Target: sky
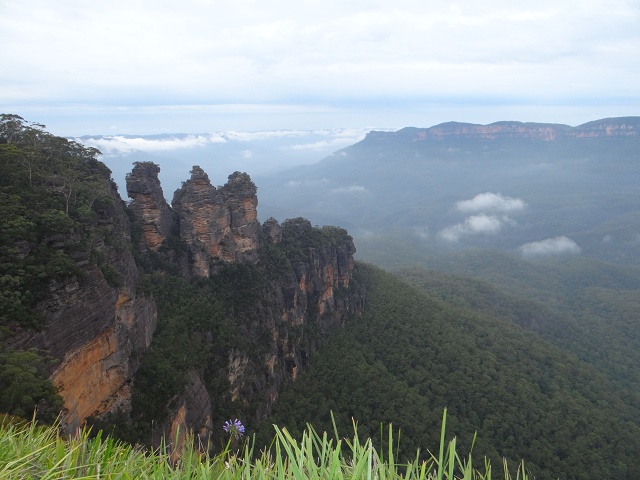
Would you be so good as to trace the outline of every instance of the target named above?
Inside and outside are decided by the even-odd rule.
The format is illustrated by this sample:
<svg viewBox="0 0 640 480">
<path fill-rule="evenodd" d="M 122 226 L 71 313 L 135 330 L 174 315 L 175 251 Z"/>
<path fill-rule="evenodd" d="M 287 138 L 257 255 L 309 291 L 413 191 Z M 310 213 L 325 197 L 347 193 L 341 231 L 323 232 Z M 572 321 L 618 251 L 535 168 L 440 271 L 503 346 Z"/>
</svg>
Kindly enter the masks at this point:
<svg viewBox="0 0 640 480">
<path fill-rule="evenodd" d="M 448 121 L 487 123 L 504 120 L 564 123 L 575 126 L 599 118 L 640 114 L 640 2 L 636 0 L 538 0 L 534 3 L 509 0 L 355 0 L 235 1 L 183 0 L 0 0 L 0 112 L 17 114 L 31 121 L 42 123 L 55 135 L 190 133 L 225 131 L 262 131 L 286 129 L 380 128 L 425 127 Z"/>
</svg>

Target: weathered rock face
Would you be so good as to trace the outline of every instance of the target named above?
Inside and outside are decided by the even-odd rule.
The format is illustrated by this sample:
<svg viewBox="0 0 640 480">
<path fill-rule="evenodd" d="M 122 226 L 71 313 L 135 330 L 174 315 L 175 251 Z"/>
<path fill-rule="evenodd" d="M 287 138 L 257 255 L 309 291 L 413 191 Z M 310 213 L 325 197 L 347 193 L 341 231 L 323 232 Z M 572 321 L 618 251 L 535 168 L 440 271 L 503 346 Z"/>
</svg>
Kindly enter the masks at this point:
<svg viewBox="0 0 640 480">
<path fill-rule="evenodd" d="M 130 382 L 138 366 L 132 357 L 133 352 L 142 351 L 150 346 L 156 320 L 155 304 L 144 298 L 130 298 L 124 290 L 117 300 L 115 311 L 115 322 L 83 345 L 66 353 L 62 362 L 52 374 L 52 379 L 65 401 L 66 415 L 66 423 L 73 427 L 81 423 L 88 417 L 119 409 L 128 410 L 130 400 Z"/>
<path fill-rule="evenodd" d="M 142 228 L 142 247 L 157 256 L 171 254 L 173 248 L 165 241 L 179 233 L 181 244 L 174 253 L 187 251 L 191 259 L 190 268 L 178 270 L 185 276 L 209 277 L 226 269 L 249 269 L 262 279 L 255 287 L 259 290 L 237 320 L 243 341 L 231 347 L 217 344 L 215 331 L 201 332 L 214 349 L 220 348 L 219 376 L 228 387 L 224 393 L 207 391 L 203 378 L 211 372 L 208 365 L 196 366 L 190 373 L 186 388 L 170 400 L 170 418 L 153 426 L 152 442 L 158 442 L 162 435 L 173 438 L 177 432 L 193 431 L 204 446 L 209 439 L 218 403 L 223 401 L 243 407 L 256 420 L 264 419 L 270 412 L 285 381 L 296 378 L 331 328 L 344 323 L 349 316 L 363 311 L 363 293 L 351 288 L 354 246 L 346 231 L 331 227 L 315 228 L 305 219 L 288 220 L 281 225 L 271 218 L 262 226 L 258 223 L 256 187 L 247 174 L 233 173 L 224 187 L 214 188 L 201 168 L 194 167 L 191 177 L 175 195 L 172 209 L 164 201 L 156 167 L 151 164 L 137 164 L 127 182 L 133 216 Z M 12 342 L 19 348 L 38 347 L 58 360 L 50 376 L 63 398 L 66 411 L 64 421 L 73 429 L 90 417 L 131 408 L 134 375 L 139 366 L 140 353 L 150 346 L 156 326 L 157 316 L 155 301 L 137 292 L 139 274 L 130 248 L 131 228 L 123 203 L 111 184 L 110 205 L 101 212 L 100 228 L 92 239 L 93 253 L 79 251 L 74 258 L 83 275 L 50 285 L 52 295 L 40 306 L 46 317 L 45 328 L 41 332 L 24 331 L 12 336 Z M 51 238 L 51 248 L 63 248 L 69 240 L 61 234 Z M 116 286 L 107 274 L 109 270 L 120 278 Z M 30 254 L 26 245 L 24 255 Z"/>
<path fill-rule="evenodd" d="M 169 421 L 164 426 L 164 435 L 170 435 L 176 424 L 202 434 L 209 432 L 211 417 L 216 425 L 225 420 L 216 411 L 215 407 L 224 404 L 224 411 L 239 409 L 243 412 L 243 419 L 252 424 L 266 419 L 277 401 L 284 382 L 294 379 L 309 364 L 312 353 L 318 349 L 332 329 L 344 324 L 350 316 L 363 313 L 365 292 L 352 281 L 355 248 L 352 239 L 345 230 L 333 227 L 316 228 L 306 219 L 298 218 L 286 221 L 281 225 L 274 219 L 267 220 L 262 227 L 263 243 L 258 247 L 258 262 L 250 265 L 258 278 L 261 274 L 268 279 L 251 287 L 256 289 L 250 305 L 244 307 L 235 327 L 241 331 L 242 342 L 230 348 L 223 345 L 217 346 L 215 335 L 206 334 L 214 349 L 220 348 L 220 361 L 217 374 L 227 386 L 224 392 L 209 392 L 208 400 L 188 403 L 174 401 Z M 210 404 L 215 410 L 208 410 Z"/>
<path fill-rule="evenodd" d="M 158 175 L 160 168 L 151 162 L 138 162 L 126 178 L 127 195 L 133 200 L 129 207 L 138 220 L 143 231 L 144 245 L 153 251 L 157 251 L 163 241 L 167 239 L 172 232 L 174 223 L 174 216 L 172 211 L 165 199 Z"/>
<path fill-rule="evenodd" d="M 280 243 L 282 240 L 282 229 L 281 227 L 275 218 L 271 217 L 264 223 L 263 228 L 269 239 L 271 243 L 276 244 Z"/>
<path fill-rule="evenodd" d="M 332 328 L 344 324 L 350 316 L 363 313 L 365 292 L 357 286 L 352 285 L 355 247 L 351 238 L 343 229 L 332 227 L 314 228 L 308 220 L 300 218 L 285 221 L 282 225 L 270 218 L 263 226 L 267 241 L 282 246 L 282 251 L 287 252 L 291 267 L 270 283 L 264 294 L 265 300 L 259 306 L 260 325 L 269 332 L 269 350 L 262 358 L 254 359 L 249 352 L 234 351 L 229 355 L 228 378 L 232 400 L 241 403 L 255 403 L 255 397 L 260 398 L 261 402 L 254 414 L 254 421 L 264 420 L 270 413 L 284 382 L 289 379 L 294 380 L 309 362 L 312 353 L 317 350 Z"/>
<path fill-rule="evenodd" d="M 287 288 L 286 308 L 282 319 L 293 325 L 302 323 L 308 308 L 307 302 L 312 302 L 320 317 L 329 312 L 340 316 L 345 313 L 349 313 L 349 309 L 345 309 L 337 300 L 334 294 L 339 287 L 348 288 L 354 264 L 353 256 L 356 249 L 350 236 L 345 241 L 338 244 L 327 243 L 320 248 L 310 248 L 308 259 L 295 261 L 292 265 L 295 276 L 295 285 Z M 311 231 L 313 228 L 308 220 L 299 218 L 285 221 L 282 228 L 296 230 L 302 233 Z M 325 230 L 341 230 L 334 227 L 324 227 Z"/>
<path fill-rule="evenodd" d="M 237 399 L 247 401 L 262 392 L 263 404 L 256 410 L 254 421 L 263 420 L 270 414 L 272 407 L 277 400 L 283 382 L 290 379 L 295 380 L 297 376 L 308 364 L 312 353 L 317 350 L 332 328 L 344 324 L 349 317 L 361 314 L 364 310 L 365 293 L 360 287 L 352 285 L 355 247 L 351 238 L 343 229 L 332 227 L 314 228 L 308 220 L 301 218 L 286 220 L 281 226 L 270 219 L 262 226 L 271 240 L 301 247 L 303 255 L 290 255 L 291 271 L 279 278 L 269 295 L 278 307 L 267 320 L 272 345 L 262 365 L 251 365 L 237 355 L 230 359 L 230 384 L 236 387 Z M 261 387 L 264 392 L 252 391 L 247 385 L 260 385 L 259 373 L 266 365 L 268 373 L 267 379 Z M 313 245 L 304 245 L 304 239 L 312 236 L 324 238 Z"/>
<path fill-rule="evenodd" d="M 50 377 L 64 400 L 65 411 L 62 421 L 72 428 L 82 424 L 88 416 L 98 416 L 117 407 L 128 408 L 130 397 L 130 382 L 139 365 L 131 353 L 144 351 L 150 344 L 156 325 L 156 308 L 154 300 L 137 293 L 138 271 L 128 245 L 131 241 L 129 221 L 114 185 L 110 184 L 109 205 L 100 212 L 100 230 L 92 238 L 93 255 L 102 258 L 101 264 L 120 279 L 119 285 L 110 284 L 103 270 L 92 260 L 88 251 L 77 251 L 73 257 L 82 274 L 64 281 L 50 284 L 50 297 L 38 306 L 45 320 L 43 329 L 39 331 L 27 330 L 15 333 L 9 343 L 17 348 L 38 348 L 58 361 Z M 64 249 L 66 242 L 73 243 L 77 240 L 72 233 L 67 236 L 59 234 L 50 242 L 50 248 Z"/>
<path fill-rule="evenodd" d="M 209 395 L 198 373 L 192 371 L 189 375 L 187 386 L 177 402 L 177 408 L 171 418 L 166 422 L 156 427 L 152 433 L 152 443 L 153 447 L 159 447 L 163 439 L 171 439 L 175 446 L 172 450 L 172 456 L 179 457 L 188 433 L 193 433 L 196 448 L 201 451 L 206 452 L 209 445 L 209 440 L 213 426 L 211 417 L 212 407 Z"/>
<path fill-rule="evenodd" d="M 212 274 L 216 263 L 255 263 L 258 258 L 257 250 L 259 245 L 258 234 L 260 226 L 257 220 L 257 202 L 256 188 L 247 174 L 237 172 L 230 176 L 227 184 L 217 189 L 212 186 L 206 173 L 199 166 L 194 166 L 189 180 L 175 193 L 172 205 L 179 218 L 180 238 L 187 246 L 192 260 L 193 272 L 196 276 L 207 277 Z"/>
</svg>

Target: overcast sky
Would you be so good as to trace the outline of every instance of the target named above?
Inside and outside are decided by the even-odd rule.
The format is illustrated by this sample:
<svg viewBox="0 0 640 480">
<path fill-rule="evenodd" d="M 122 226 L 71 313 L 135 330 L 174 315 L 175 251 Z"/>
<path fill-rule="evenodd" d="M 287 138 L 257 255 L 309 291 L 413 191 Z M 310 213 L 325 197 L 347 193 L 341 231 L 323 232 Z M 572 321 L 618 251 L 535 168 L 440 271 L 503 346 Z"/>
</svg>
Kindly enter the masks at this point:
<svg viewBox="0 0 640 480">
<path fill-rule="evenodd" d="M 545 121 L 575 125 L 603 117 L 640 115 L 640 0 L 538 0 L 534 2 L 507 0 L 380 0 L 211 1 L 203 0 L 0 0 L 0 111 L 45 124 L 52 133 L 64 135 L 294 129 L 429 126 L 450 120 L 486 123 L 500 120 Z"/>
</svg>

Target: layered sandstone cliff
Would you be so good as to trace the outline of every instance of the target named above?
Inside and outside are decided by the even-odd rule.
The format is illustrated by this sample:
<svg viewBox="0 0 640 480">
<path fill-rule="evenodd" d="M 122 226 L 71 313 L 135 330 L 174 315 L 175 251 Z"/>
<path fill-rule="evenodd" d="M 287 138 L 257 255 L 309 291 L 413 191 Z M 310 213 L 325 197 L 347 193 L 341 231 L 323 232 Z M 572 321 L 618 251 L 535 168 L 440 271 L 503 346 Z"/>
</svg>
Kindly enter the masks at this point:
<svg viewBox="0 0 640 480">
<path fill-rule="evenodd" d="M 63 398 L 62 423 L 73 430 L 94 416 L 97 423 L 126 422 L 145 431 L 132 441 L 159 442 L 162 436 L 173 439 L 179 432 L 194 431 L 201 445 L 207 445 L 214 424 L 229 412 L 242 412 L 247 419 L 264 419 L 269 413 L 285 381 L 296 378 L 331 329 L 363 309 L 363 295 L 352 280 L 354 246 L 351 237 L 342 229 L 327 227 L 319 230 L 304 219 L 258 224 L 256 187 L 247 174 L 235 172 L 222 187 L 214 187 L 204 171 L 196 165 L 169 207 L 158 177 L 159 167 L 149 162 L 137 163 L 127 178 L 127 190 L 132 200 L 128 208 L 118 194 L 107 167 L 96 159 L 98 152 L 37 131 L 40 151 L 34 150 L 33 129 L 24 127 L 25 140 L 13 148 L 18 154 L 5 165 L 2 178 L 9 208 L 3 226 L 3 267 L 9 268 L 2 294 L 11 301 L 0 306 L 2 349 L 36 349 L 43 358 L 52 358 L 51 364 L 37 373 L 45 385 L 47 375 Z M 36 151 L 39 168 L 37 178 L 24 174 L 21 155 L 30 159 Z"/>
<path fill-rule="evenodd" d="M 129 220 L 114 184 L 104 178 L 106 195 L 99 213 L 98 227 L 90 232 L 90 249 L 76 249 L 72 255 L 80 273 L 64 280 L 54 281 L 49 285 L 50 296 L 37 306 L 44 319 L 42 330 L 17 330 L 8 342 L 14 348 L 37 348 L 55 360 L 51 378 L 64 401 L 63 423 L 73 428 L 83 423 L 87 417 L 100 415 L 116 408 L 127 410 L 130 406 L 130 384 L 139 364 L 134 355 L 149 347 L 156 325 L 157 316 L 155 303 L 152 298 L 138 293 L 138 269 L 128 246 L 131 240 Z M 79 241 L 77 233 L 70 232 L 53 235 L 48 242 L 48 248 L 64 250 L 68 244 L 75 245 Z"/>
<path fill-rule="evenodd" d="M 258 238 L 257 234 L 260 227 L 257 217 L 257 189 L 247 174 L 237 172 L 229 176 L 228 183 L 219 188 L 212 186 L 206 173 L 199 166 L 194 166 L 191 172 L 191 176 L 175 194 L 172 203 L 173 208 L 178 215 L 180 238 L 188 247 L 193 267 L 193 272 L 196 276 L 209 277 L 218 263 L 257 262 Z"/>
<path fill-rule="evenodd" d="M 158 175 L 161 169 L 151 162 L 139 162 L 134 165 L 133 171 L 126 176 L 126 187 L 128 195 L 132 200 L 128 207 L 138 220 L 143 233 L 143 241 L 139 247 L 147 247 L 153 251 L 157 251 L 161 245 L 172 233 L 174 225 L 174 214 L 165 199 Z"/>
<path fill-rule="evenodd" d="M 174 194 L 171 209 L 165 207 L 156 167 L 138 165 L 127 179 L 134 219 L 144 226 L 146 248 L 170 256 L 172 247 L 187 253 L 189 268 L 180 270 L 184 277 L 215 278 L 220 275 L 233 278 L 234 288 L 252 290 L 240 306 L 229 303 L 230 315 L 235 317 L 235 328 L 240 330 L 242 341 L 236 344 L 220 343 L 214 332 L 204 331 L 197 334 L 209 341 L 215 367 L 205 361 L 188 373 L 189 381 L 186 390 L 170 399 L 169 418 L 155 426 L 153 434 L 154 442 L 173 432 L 190 430 L 198 433 L 201 442 L 207 443 L 213 418 L 218 421 L 216 408 L 239 408 L 257 421 L 268 417 L 284 382 L 295 378 L 308 363 L 312 352 L 317 349 L 332 327 L 343 324 L 349 316 L 360 314 L 364 305 L 364 292 L 352 286 L 355 246 L 345 230 L 333 227 L 314 228 L 307 219 L 297 218 L 280 224 L 272 217 L 261 226 L 257 219 L 257 189 L 247 174 L 237 172 L 229 176 L 227 184 L 214 188 L 205 172 L 198 166 L 193 167 L 190 178 Z M 207 391 L 202 379 L 205 372 L 218 367 L 216 375 L 227 385 L 223 391 Z M 158 228 L 170 214 L 176 217 L 173 247 L 168 246 L 168 236 Z M 165 243 L 166 248 L 158 249 L 158 241 Z M 233 276 L 244 270 L 246 277 Z M 245 281 L 254 282 L 248 288 Z"/>
</svg>

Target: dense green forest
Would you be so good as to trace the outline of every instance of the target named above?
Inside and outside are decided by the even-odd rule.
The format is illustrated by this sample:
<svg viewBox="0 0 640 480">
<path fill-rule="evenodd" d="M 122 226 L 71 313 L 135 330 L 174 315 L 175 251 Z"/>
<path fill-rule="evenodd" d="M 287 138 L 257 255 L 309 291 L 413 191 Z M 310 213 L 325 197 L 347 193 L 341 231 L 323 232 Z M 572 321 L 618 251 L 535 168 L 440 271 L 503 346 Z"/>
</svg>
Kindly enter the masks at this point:
<svg viewBox="0 0 640 480">
<path fill-rule="evenodd" d="M 437 427 L 443 407 L 448 407 L 452 431 L 460 436 L 459 443 L 469 448 L 474 432 L 479 432 L 474 454 L 487 455 L 495 463 L 503 456 L 515 461 L 524 457 L 536 478 L 632 478 L 640 467 L 637 452 L 640 448 L 639 404 L 598 369 L 514 323 L 505 315 L 493 315 L 485 309 L 456 306 L 412 287 L 390 274 L 370 266 L 359 265 L 358 274 L 368 287 L 367 313 L 335 334 L 322 351 L 313 358 L 312 366 L 285 390 L 269 423 L 284 425 L 299 433 L 306 422 L 331 430 L 330 412 L 334 412 L 340 431 L 347 431 L 352 420 L 358 422 L 359 432 L 380 439 L 380 425 L 390 422 L 401 431 L 401 452 L 409 458 L 418 448 L 424 451 L 437 445 Z M 262 425 L 261 435 L 267 435 L 270 426 Z"/>
<path fill-rule="evenodd" d="M 97 158 L 99 151 L 53 135 L 45 131 L 43 125 L 26 121 L 17 115 L 1 114 L 0 119 L 0 393 L 0 411 L 30 416 L 37 404 L 39 417 L 50 420 L 57 416 L 61 402 L 48 378 L 48 359 L 35 349 L 26 352 L 18 351 L 6 346 L 10 337 L 23 329 L 42 329 L 43 312 L 36 307 L 51 296 L 51 283 L 73 277 L 82 282 L 82 276 L 76 262 L 83 257 L 99 266 L 105 276 L 115 285 L 122 281 L 119 274 L 94 247 L 97 243 L 106 242 L 116 243 L 106 227 L 100 225 L 101 214 L 112 207 L 108 192 L 116 186 L 109 181 L 110 171 Z"/>
<path fill-rule="evenodd" d="M 638 347 L 640 336 L 640 276 L 636 269 L 628 269 L 587 259 L 574 259 L 565 262 L 536 265 L 514 259 L 505 259 L 504 279 L 502 283 L 489 274 L 477 276 L 489 280 L 482 280 L 418 268 L 401 270 L 398 274 L 414 286 L 452 305 L 473 309 L 494 317 L 508 318 L 527 330 L 538 333 L 549 342 L 576 355 L 582 360 L 597 368 L 622 388 L 629 390 L 629 397 L 638 403 L 640 388 L 640 354 Z M 491 268 L 495 273 L 500 267 L 497 261 Z M 516 277 L 508 282 L 508 276 Z M 514 263 L 521 267 L 513 269 Z"/>
<path fill-rule="evenodd" d="M 47 133 L 42 125 L 27 122 L 17 116 L 3 114 L 0 118 L 0 174 L 0 247 L 2 289 L 0 293 L 0 327 L 6 335 L 9 321 L 14 321 L 24 326 L 38 328 L 42 316 L 33 308 L 48 295 L 48 283 L 52 280 L 80 274 L 72 256 L 74 252 L 87 250 L 99 218 L 99 211 L 106 207 L 102 201 L 111 186 L 108 181 L 110 172 L 104 164 L 97 160 L 98 151 Z M 58 248 L 59 234 L 73 231 L 75 243 L 66 242 L 63 248 Z"/>
</svg>

